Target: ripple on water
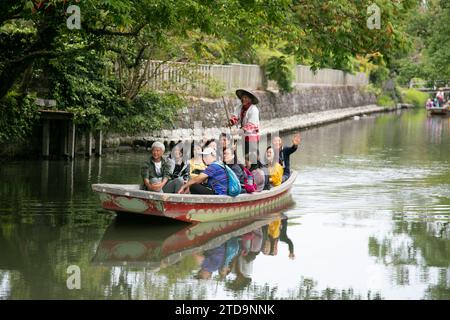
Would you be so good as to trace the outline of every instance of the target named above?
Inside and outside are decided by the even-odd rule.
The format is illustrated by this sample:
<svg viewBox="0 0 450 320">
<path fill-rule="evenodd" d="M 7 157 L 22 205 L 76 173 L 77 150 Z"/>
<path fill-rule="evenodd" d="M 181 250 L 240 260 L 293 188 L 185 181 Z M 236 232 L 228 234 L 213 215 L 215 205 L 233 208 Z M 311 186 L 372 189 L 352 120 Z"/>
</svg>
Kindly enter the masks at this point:
<svg viewBox="0 0 450 320">
<path fill-rule="evenodd" d="M 419 167 L 398 166 L 392 167 L 383 167 L 384 163 L 355 159 L 351 159 L 352 166 L 341 166 L 344 160 L 340 159 L 339 164 L 330 164 L 324 167 L 314 167 L 310 166 L 302 169 L 299 176 L 300 186 L 294 185 L 293 194 L 298 203 L 298 207 L 305 212 L 309 211 L 332 212 L 355 212 L 359 211 L 378 212 L 400 212 L 405 217 L 417 219 L 432 219 L 447 220 L 450 215 L 450 205 L 447 201 L 450 197 L 450 189 L 447 183 L 434 184 L 428 180 L 441 174 L 442 166 L 438 168 L 434 165 Z"/>
</svg>

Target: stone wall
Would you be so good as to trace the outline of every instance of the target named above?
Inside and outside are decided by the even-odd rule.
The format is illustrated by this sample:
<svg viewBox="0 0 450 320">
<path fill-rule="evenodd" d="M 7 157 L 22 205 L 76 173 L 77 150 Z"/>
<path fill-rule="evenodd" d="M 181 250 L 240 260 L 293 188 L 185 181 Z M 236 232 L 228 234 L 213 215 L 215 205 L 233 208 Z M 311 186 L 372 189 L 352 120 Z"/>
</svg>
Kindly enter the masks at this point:
<svg viewBox="0 0 450 320">
<path fill-rule="evenodd" d="M 337 86 L 315 85 L 298 87 L 293 93 L 285 94 L 269 91 L 253 91 L 260 100 L 258 107 L 260 111 L 260 120 L 267 120 L 303 114 L 370 105 L 376 104 L 376 97 L 372 94 L 365 92 L 361 87 L 351 86 Z M 156 140 L 175 141 L 184 136 L 191 134 L 195 121 L 201 121 L 203 128 L 221 128 L 226 126 L 226 112 L 224 106 L 224 100 L 230 113 L 240 103 L 236 97 L 225 97 L 224 99 L 190 98 L 188 107 L 180 111 L 175 123 L 176 130 L 163 130 L 132 136 L 109 134 L 104 141 L 105 147 L 112 147 L 120 145 L 131 145 L 138 141 L 142 142 Z"/>
<path fill-rule="evenodd" d="M 257 95 L 260 100 L 258 107 L 260 111 L 260 119 L 265 120 L 292 115 L 315 112 L 374 104 L 376 103 L 376 99 L 374 95 L 363 92 L 360 88 L 352 86 L 314 86 L 298 88 L 294 93 L 282 94 L 269 91 L 252 91 Z M 204 127 L 217 127 L 224 126 L 226 122 L 226 113 L 224 108 L 222 99 L 197 99 L 192 101 L 191 107 L 181 111 L 178 119 L 175 124 L 181 128 L 193 128 L 195 121 L 202 121 Z M 224 99 L 230 113 L 239 104 L 239 100 L 233 97 L 229 98 Z"/>
</svg>

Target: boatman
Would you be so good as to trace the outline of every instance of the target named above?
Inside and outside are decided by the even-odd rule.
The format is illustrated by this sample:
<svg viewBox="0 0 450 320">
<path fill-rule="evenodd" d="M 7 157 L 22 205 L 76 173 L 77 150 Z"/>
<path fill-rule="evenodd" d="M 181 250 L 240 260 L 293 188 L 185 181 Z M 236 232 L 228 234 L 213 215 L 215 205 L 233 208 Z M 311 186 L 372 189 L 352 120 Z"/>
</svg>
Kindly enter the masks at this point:
<svg viewBox="0 0 450 320">
<path fill-rule="evenodd" d="M 241 104 L 235 110 L 230 120 L 229 121 L 229 125 L 232 126 L 237 125 L 239 129 L 243 131 L 245 146 L 245 154 L 251 151 L 257 152 L 258 148 L 258 143 L 260 138 L 259 133 L 259 111 L 256 105 L 260 102 L 255 95 L 248 91 L 239 88 L 236 92 L 237 97 L 241 100 Z"/>
</svg>

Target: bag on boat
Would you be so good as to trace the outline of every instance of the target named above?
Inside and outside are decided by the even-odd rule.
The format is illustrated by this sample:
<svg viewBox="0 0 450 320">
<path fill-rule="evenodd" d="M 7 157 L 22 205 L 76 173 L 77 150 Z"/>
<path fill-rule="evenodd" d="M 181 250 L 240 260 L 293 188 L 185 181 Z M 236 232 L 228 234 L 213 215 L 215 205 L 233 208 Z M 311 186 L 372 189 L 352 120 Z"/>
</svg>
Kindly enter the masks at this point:
<svg viewBox="0 0 450 320">
<path fill-rule="evenodd" d="M 234 196 L 232 197 L 239 195 L 241 192 L 241 187 L 240 182 L 238 178 L 232 169 L 225 165 L 216 162 L 217 164 L 223 168 L 226 172 L 228 182 L 227 187 L 227 194 L 230 196 Z"/>
<path fill-rule="evenodd" d="M 257 189 L 257 188 L 253 174 L 245 167 L 243 167 L 243 170 L 245 175 L 243 188 L 245 189 L 247 193 L 252 193 L 258 190 Z"/>
</svg>

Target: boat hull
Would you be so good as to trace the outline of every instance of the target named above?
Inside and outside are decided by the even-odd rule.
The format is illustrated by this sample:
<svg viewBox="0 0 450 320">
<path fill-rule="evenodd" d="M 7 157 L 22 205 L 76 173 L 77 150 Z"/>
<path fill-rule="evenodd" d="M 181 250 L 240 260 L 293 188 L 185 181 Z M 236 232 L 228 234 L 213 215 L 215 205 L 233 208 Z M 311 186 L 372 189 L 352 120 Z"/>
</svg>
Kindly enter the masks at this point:
<svg viewBox="0 0 450 320">
<path fill-rule="evenodd" d="M 432 107 L 434 108 L 429 108 L 427 109 L 431 115 L 445 115 L 450 114 L 450 109 L 446 108 L 438 108 Z"/>
<path fill-rule="evenodd" d="M 111 187 L 108 185 L 93 185 L 94 191 L 98 192 L 100 196 L 101 206 L 105 209 L 120 213 L 123 212 L 165 217 L 187 222 L 203 222 L 240 219 L 245 218 L 265 215 L 272 212 L 287 209 L 294 203 L 290 194 L 290 189 L 297 174 L 294 174 L 281 186 L 269 191 L 265 191 L 248 195 L 241 195 L 234 198 L 227 196 L 185 195 L 164 194 L 145 191 L 130 191 L 125 188 Z"/>
</svg>

